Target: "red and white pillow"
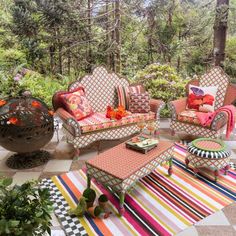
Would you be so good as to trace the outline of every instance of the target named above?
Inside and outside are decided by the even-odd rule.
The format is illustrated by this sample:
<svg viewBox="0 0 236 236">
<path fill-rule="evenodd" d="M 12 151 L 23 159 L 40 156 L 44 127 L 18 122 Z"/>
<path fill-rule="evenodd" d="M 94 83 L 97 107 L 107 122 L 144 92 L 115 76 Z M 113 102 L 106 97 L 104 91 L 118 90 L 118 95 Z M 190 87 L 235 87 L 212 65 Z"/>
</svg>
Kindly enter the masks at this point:
<svg viewBox="0 0 236 236">
<path fill-rule="evenodd" d="M 72 115 L 78 120 L 81 120 L 93 114 L 93 112 L 92 108 L 89 103 L 85 95 L 85 92 L 83 88 L 81 87 L 78 88 L 78 89 L 68 92 L 62 93 L 59 95 L 63 104 L 68 112 Z"/>
<path fill-rule="evenodd" d="M 150 112 L 150 97 L 148 92 L 144 92 L 146 93 L 142 93 L 138 94 L 136 93 L 132 93 L 130 94 L 130 98 L 129 111 L 132 113 L 146 113 Z"/>
<path fill-rule="evenodd" d="M 140 85 L 135 85 L 131 86 L 118 86 L 117 88 L 117 92 L 118 96 L 119 106 L 122 106 L 126 109 L 124 110 L 129 110 L 130 97 L 130 93 L 132 93 L 141 94 L 143 87 Z"/>
<path fill-rule="evenodd" d="M 215 102 L 217 90 L 217 86 L 207 87 L 202 87 L 191 85 L 189 85 L 189 94 L 187 100 L 187 105 L 186 109 L 189 109 L 204 112 L 214 112 Z"/>
</svg>

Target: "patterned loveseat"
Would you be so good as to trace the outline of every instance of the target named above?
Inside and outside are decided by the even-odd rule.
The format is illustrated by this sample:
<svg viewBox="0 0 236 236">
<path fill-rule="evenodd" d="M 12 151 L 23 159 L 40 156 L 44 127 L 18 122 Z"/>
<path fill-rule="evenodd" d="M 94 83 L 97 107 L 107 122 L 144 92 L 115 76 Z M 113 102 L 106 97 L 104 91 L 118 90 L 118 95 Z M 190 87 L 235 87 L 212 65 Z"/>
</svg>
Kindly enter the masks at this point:
<svg viewBox="0 0 236 236">
<path fill-rule="evenodd" d="M 67 90 L 70 91 L 82 86 L 85 90 L 86 96 L 95 113 L 91 116 L 79 121 L 78 121 L 69 113 L 65 109 L 59 98 L 60 91 L 53 95 L 53 105 L 57 115 L 63 120 L 63 129 L 68 142 L 74 145 L 75 148 L 81 148 L 87 146 L 95 141 L 104 140 L 110 140 L 119 139 L 133 134 L 139 131 L 137 124 L 140 120 L 144 120 L 147 124 L 148 121 L 154 121 L 156 125 L 156 128 L 159 128 L 159 117 L 160 111 L 164 105 L 163 101 L 151 99 L 150 102 L 151 112 L 142 114 L 138 113 L 131 114 L 117 121 L 109 119 L 105 117 L 105 112 L 108 105 L 115 107 L 118 105 L 118 98 L 116 89 L 118 85 L 128 86 L 129 82 L 125 78 L 120 78 L 114 73 L 108 73 L 104 67 L 96 67 L 91 75 L 87 75 L 71 84 Z"/>
</svg>

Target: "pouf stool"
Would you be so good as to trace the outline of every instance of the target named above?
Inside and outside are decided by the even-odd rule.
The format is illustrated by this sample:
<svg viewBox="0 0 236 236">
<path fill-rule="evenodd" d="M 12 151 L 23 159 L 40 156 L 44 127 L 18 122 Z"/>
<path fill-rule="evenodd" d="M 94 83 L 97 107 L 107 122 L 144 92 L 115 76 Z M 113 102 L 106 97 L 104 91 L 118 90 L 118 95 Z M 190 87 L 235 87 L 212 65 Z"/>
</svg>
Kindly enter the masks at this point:
<svg viewBox="0 0 236 236">
<path fill-rule="evenodd" d="M 208 168 L 214 171 L 215 181 L 217 181 L 217 177 L 219 176 L 219 170 L 224 169 L 224 173 L 226 176 L 228 169 L 231 167 L 229 166 L 230 154 L 231 154 L 229 150 L 227 150 L 226 145 L 221 140 L 217 140 L 208 138 L 199 138 L 191 142 L 188 146 L 188 150 L 189 154 L 187 156 L 185 160 L 186 165 L 187 169 L 189 164 L 193 165 L 193 170 L 196 176 L 198 172 L 198 169 L 203 167 Z"/>
</svg>

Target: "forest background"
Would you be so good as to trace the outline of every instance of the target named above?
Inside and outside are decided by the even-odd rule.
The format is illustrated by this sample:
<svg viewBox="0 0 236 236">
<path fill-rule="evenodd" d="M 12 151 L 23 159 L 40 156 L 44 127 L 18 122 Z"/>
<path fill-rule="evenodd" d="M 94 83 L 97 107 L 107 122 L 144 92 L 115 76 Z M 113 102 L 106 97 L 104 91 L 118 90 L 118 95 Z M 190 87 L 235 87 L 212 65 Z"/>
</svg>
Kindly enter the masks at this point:
<svg viewBox="0 0 236 236">
<path fill-rule="evenodd" d="M 70 82 L 90 72 L 94 66 L 103 64 L 109 69 L 126 77 L 131 81 L 147 78 L 152 81 L 153 90 L 151 92 L 154 97 L 168 101 L 184 95 L 184 86 L 189 78 L 203 73 L 214 64 L 214 30 L 218 16 L 225 20 L 227 31 L 226 45 L 224 59 L 221 64 L 226 72 L 231 76 L 232 82 L 236 82 L 236 0 L 222 0 L 227 3 L 217 8 L 218 0 L 105 0 L 0 0 L 0 76 L 1 96 L 16 95 L 23 87 L 28 89 L 36 96 L 43 99 L 51 107 L 51 98 L 55 91 L 65 90 Z M 167 111 L 162 115 L 169 115 Z"/>
</svg>

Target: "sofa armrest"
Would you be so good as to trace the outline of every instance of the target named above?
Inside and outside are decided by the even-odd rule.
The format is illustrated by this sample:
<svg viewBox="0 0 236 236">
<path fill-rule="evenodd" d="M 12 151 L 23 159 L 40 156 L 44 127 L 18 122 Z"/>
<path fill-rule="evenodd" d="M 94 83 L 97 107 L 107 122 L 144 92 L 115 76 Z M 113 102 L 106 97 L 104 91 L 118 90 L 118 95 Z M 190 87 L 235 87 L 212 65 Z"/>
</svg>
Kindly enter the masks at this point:
<svg viewBox="0 0 236 236">
<path fill-rule="evenodd" d="M 151 111 L 155 113 L 156 114 L 156 118 L 159 118 L 160 117 L 160 113 L 161 111 L 165 106 L 165 104 L 162 100 L 150 99 L 150 105 Z"/>
<path fill-rule="evenodd" d="M 60 117 L 63 122 L 64 129 L 65 127 L 71 134 L 75 136 L 79 136 L 81 135 L 81 131 L 79 123 L 77 121 L 72 115 L 62 108 L 58 108 L 56 112 L 56 114 Z"/>
<path fill-rule="evenodd" d="M 186 109 L 187 102 L 187 98 L 180 98 L 180 99 L 173 101 L 169 102 L 168 105 L 169 108 L 171 112 L 172 119 L 176 120 L 177 118 L 177 114 L 178 114 Z"/>
<path fill-rule="evenodd" d="M 214 118 L 211 123 L 211 129 L 216 131 L 223 127 L 227 122 L 228 119 L 227 114 L 228 113 L 223 112 L 219 112 Z"/>
</svg>

